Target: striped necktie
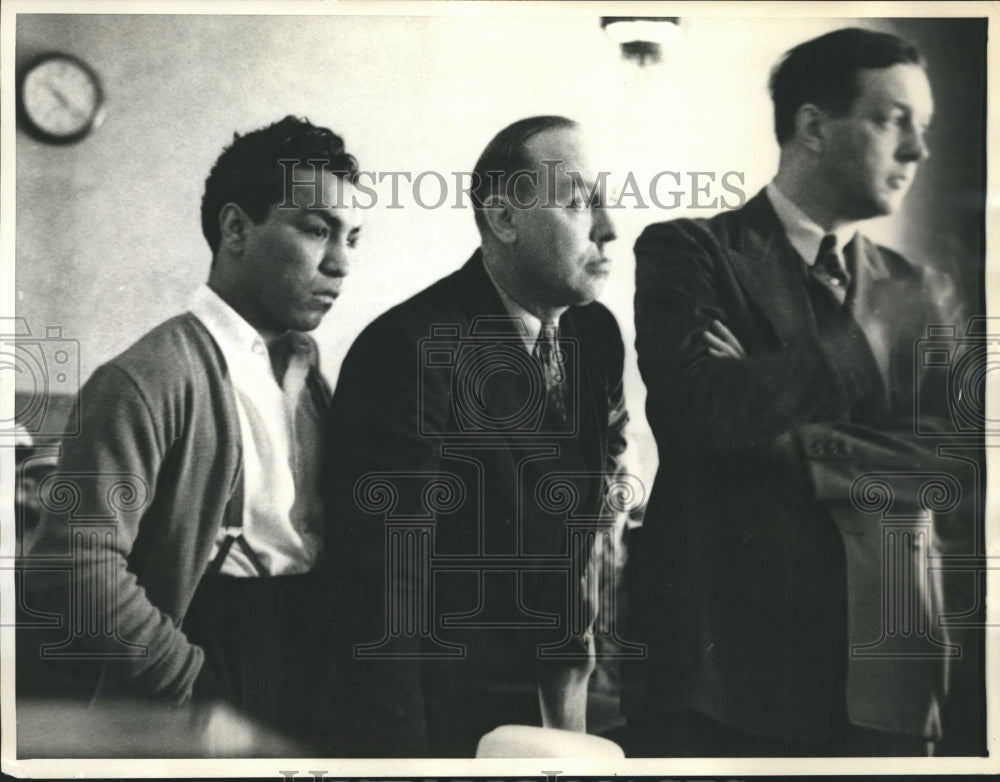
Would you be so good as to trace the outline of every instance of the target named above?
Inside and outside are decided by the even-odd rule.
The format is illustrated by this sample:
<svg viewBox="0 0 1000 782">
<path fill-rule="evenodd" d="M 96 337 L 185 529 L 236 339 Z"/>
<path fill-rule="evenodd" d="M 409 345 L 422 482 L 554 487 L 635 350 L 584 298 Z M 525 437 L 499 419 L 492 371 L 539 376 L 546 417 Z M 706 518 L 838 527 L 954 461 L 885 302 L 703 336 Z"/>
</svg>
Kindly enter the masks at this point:
<svg viewBox="0 0 1000 782">
<path fill-rule="evenodd" d="M 823 237 L 814 263 L 811 269 L 812 275 L 825 289 L 831 293 L 841 307 L 845 303 L 850 276 L 844 266 L 837 248 L 837 237 L 832 234 L 828 234 Z"/>
<path fill-rule="evenodd" d="M 546 383 L 547 403 L 547 410 L 555 414 L 562 423 L 568 420 L 568 385 L 566 375 L 565 356 L 559 345 L 557 324 L 549 323 L 543 325 L 535 344 L 535 355 L 541 364 Z"/>
</svg>

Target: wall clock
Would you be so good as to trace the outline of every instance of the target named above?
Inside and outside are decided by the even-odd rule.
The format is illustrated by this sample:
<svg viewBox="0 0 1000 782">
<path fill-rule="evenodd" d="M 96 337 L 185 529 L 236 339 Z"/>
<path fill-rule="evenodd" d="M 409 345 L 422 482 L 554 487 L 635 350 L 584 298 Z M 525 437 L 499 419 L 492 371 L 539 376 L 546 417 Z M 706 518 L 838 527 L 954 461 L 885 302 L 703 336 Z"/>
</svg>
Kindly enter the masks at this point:
<svg viewBox="0 0 1000 782">
<path fill-rule="evenodd" d="M 86 63 L 71 55 L 59 53 L 46 55 L 33 62 L 24 73 L 20 86 L 19 109 L 25 122 L 27 130 L 40 139 L 52 143 L 67 143 L 80 140 L 99 125 L 103 118 L 104 95 L 97 75 Z"/>
</svg>

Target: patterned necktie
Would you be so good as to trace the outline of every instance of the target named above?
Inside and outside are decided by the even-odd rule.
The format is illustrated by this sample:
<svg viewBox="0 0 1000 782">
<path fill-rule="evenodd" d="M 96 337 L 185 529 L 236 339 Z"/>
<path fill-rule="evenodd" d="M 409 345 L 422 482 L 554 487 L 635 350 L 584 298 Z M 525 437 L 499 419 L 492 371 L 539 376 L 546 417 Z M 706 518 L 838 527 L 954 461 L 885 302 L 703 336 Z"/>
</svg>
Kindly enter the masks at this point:
<svg viewBox="0 0 1000 782">
<path fill-rule="evenodd" d="M 543 324 L 535 345 L 535 355 L 541 364 L 546 383 L 547 401 L 547 411 L 554 413 L 560 422 L 565 423 L 568 418 L 568 406 L 567 399 L 568 387 L 566 375 L 565 356 L 558 343 L 558 325 L 551 323 Z"/>
<path fill-rule="evenodd" d="M 847 289 L 850 282 L 850 276 L 842 264 L 837 248 L 837 237 L 832 234 L 828 234 L 823 237 L 814 263 L 811 269 L 812 276 L 828 291 L 833 295 L 840 307 L 846 301 Z"/>
</svg>

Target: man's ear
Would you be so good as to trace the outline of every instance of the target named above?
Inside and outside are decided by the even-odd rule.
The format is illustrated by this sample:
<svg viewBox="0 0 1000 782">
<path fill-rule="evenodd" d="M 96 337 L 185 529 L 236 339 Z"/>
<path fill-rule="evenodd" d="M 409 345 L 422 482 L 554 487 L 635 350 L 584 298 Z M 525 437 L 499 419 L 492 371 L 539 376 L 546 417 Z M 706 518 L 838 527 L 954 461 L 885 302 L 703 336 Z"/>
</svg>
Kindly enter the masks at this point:
<svg viewBox="0 0 1000 782">
<path fill-rule="evenodd" d="M 514 243 L 517 238 L 517 229 L 513 220 L 513 208 L 496 194 L 492 194 L 484 200 L 482 213 L 486 222 L 494 236 L 502 243 L 509 245 Z"/>
<path fill-rule="evenodd" d="M 812 103 L 806 103 L 799 107 L 794 116 L 795 134 L 802 144 L 815 153 L 819 153 L 824 150 L 827 142 L 826 123 L 830 116 L 826 111 Z"/>
<path fill-rule="evenodd" d="M 232 252 L 238 252 L 243 248 L 250 219 L 239 205 L 229 202 L 222 207 L 219 213 L 220 239 L 221 245 L 226 247 Z"/>
</svg>

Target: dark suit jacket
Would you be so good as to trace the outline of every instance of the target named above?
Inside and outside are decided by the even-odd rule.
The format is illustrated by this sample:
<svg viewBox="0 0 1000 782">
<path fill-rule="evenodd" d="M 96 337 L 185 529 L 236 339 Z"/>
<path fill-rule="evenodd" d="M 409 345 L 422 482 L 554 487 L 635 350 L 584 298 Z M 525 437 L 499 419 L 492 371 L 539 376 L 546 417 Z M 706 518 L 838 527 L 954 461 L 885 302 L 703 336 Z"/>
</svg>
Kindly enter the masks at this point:
<svg viewBox="0 0 1000 782">
<path fill-rule="evenodd" d="M 937 737 L 937 705 L 943 691 L 945 661 L 905 656 L 914 646 L 939 650 L 940 631 L 930 622 L 937 639 L 892 636 L 887 645 L 869 647 L 889 654 L 848 658 L 848 645 L 878 644 L 883 626 L 883 514 L 856 480 L 867 473 L 892 472 L 893 513 L 921 514 L 917 491 L 901 474 L 941 471 L 930 447 L 913 436 L 913 334 L 894 334 L 889 383 L 882 379 L 864 334 L 846 309 L 819 327 L 802 261 L 792 247 L 764 192 L 741 208 L 704 220 L 677 220 L 648 227 L 636 243 L 636 318 L 639 367 L 648 390 L 647 415 L 658 444 L 660 462 L 643 528 L 632 537 L 628 567 L 632 640 L 649 643 L 649 659 L 633 668 L 627 710 L 640 715 L 680 708 L 696 709 L 735 729 L 770 737 L 824 739 L 845 707 L 853 723 L 889 731 Z M 853 297 L 861 299 L 872 285 L 890 285 L 907 307 L 920 307 L 921 274 L 900 255 L 861 238 L 856 247 Z M 719 359 L 709 356 L 702 335 L 714 318 L 722 321 L 746 347 L 746 360 Z M 916 569 L 935 545 L 934 534 L 909 538 L 901 556 Z M 924 622 L 938 610 L 938 595 L 925 588 L 916 598 Z"/>
<path fill-rule="evenodd" d="M 546 407 L 544 384 L 487 274 L 478 251 L 466 265 L 375 320 L 357 339 L 343 363 L 330 415 L 330 506 L 329 550 L 340 606 L 337 618 L 346 723 L 340 752 L 361 756 L 473 756 L 480 736 L 503 723 L 540 724 L 538 682 L 566 662 L 539 658 L 539 644 L 557 645 L 567 637 L 571 574 L 564 566 L 587 555 L 568 544 L 567 514 L 583 526 L 602 524 L 604 486 L 624 447 L 623 346 L 615 318 L 599 303 L 569 309 L 559 327 L 573 393 L 569 426 L 552 423 Z M 387 553 L 387 520 L 409 543 Z M 389 603 L 413 607 L 398 625 L 386 619 Z M 420 577 L 419 556 L 433 556 L 433 576 Z M 378 659 L 356 654 L 359 643 Z"/>
</svg>

